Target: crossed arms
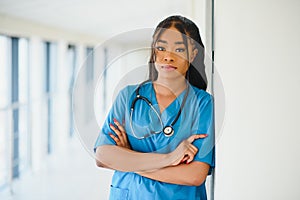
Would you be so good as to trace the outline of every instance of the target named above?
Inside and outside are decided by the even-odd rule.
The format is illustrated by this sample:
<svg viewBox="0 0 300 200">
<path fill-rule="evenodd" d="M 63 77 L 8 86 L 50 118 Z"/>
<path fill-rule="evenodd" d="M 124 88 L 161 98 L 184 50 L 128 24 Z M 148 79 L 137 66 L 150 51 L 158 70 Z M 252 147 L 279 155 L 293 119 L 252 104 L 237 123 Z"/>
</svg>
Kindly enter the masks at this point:
<svg viewBox="0 0 300 200">
<path fill-rule="evenodd" d="M 111 129 L 116 133 L 109 136 L 115 141 L 117 145 L 105 145 L 97 147 L 96 152 L 96 162 L 97 166 L 127 172 L 134 172 L 142 176 L 155 180 L 163 182 L 177 184 L 195 186 L 201 185 L 206 179 L 210 166 L 206 163 L 197 161 L 193 161 L 194 157 L 199 150 L 192 144 L 194 140 L 205 138 L 208 135 L 204 134 L 193 135 L 181 142 L 174 151 L 166 154 L 152 153 L 143 153 L 132 150 L 128 141 L 126 132 L 121 124 L 116 120 L 114 119 L 115 125 L 110 125 Z"/>
</svg>

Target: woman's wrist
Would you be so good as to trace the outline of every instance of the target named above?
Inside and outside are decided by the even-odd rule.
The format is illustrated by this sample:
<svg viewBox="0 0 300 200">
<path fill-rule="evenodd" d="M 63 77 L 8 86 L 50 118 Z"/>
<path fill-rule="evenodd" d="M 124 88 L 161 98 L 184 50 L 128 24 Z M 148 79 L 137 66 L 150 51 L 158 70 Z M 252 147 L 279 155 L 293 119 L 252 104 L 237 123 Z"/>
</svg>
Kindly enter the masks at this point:
<svg viewBox="0 0 300 200">
<path fill-rule="evenodd" d="M 174 155 L 174 151 L 166 154 L 165 155 L 165 164 L 164 162 L 165 166 L 165 167 L 172 166 L 174 163 L 176 159 L 176 156 Z"/>
</svg>

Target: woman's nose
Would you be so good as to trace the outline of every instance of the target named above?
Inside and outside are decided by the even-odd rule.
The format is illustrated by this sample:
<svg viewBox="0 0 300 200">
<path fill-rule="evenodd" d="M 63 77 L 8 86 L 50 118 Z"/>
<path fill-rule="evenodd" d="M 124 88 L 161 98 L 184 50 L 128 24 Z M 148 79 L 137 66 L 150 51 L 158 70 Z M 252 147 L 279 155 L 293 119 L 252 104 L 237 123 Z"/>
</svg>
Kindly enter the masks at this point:
<svg viewBox="0 0 300 200">
<path fill-rule="evenodd" d="M 166 51 L 164 57 L 164 61 L 169 62 L 173 62 L 174 60 L 174 55 L 170 52 Z"/>
</svg>

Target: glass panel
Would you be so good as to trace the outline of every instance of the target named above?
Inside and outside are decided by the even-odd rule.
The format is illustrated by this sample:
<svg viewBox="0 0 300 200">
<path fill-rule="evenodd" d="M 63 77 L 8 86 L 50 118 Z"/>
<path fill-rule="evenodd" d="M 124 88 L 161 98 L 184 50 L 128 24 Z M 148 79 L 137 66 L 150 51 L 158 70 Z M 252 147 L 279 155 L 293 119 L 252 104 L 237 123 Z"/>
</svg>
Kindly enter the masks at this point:
<svg viewBox="0 0 300 200">
<path fill-rule="evenodd" d="M 28 81 L 29 61 L 28 40 L 23 38 L 19 40 L 19 105 L 20 103 L 19 112 L 19 167 L 21 174 L 29 166 L 30 145 L 30 141 L 28 129 L 28 102 L 29 86 Z"/>
<path fill-rule="evenodd" d="M 30 55 L 29 79 L 30 83 L 30 113 L 30 122 L 31 152 L 30 159 L 33 170 L 37 170 L 40 169 L 43 163 L 43 159 L 46 152 L 47 142 L 46 144 L 47 133 L 46 114 L 44 107 L 45 96 L 45 90 L 46 86 L 44 61 L 45 61 L 44 44 L 41 40 L 37 39 L 31 39 L 29 43 Z"/>
<path fill-rule="evenodd" d="M 87 47 L 86 50 L 86 56 L 87 56 L 85 61 L 86 83 L 91 86 L 93 85 L 94 73 L 94 55 L 93 48 L 91 47 Z M 85 119 L 87 124 L 90 120 L 92 120 L 94 116 L 92 112 L 88 109 L 87 108 L 85 115 L 86 113 L 86 117 Z M 90 95 L 86 95 L 85 101 L 86 107 L 88 107 L 92 104 L 93 100 Z M 86 94 L 89 94 L 93 92 L 92 89 L 92 87 L 87 86 Z"/>
<path fill-rule="evenodd" d="M 9 105 L 10 101 L 11 101 L 9 93 L 10 91 L 10 77 L 9 73 L 10 69 L 10 54 L 11 50 L 10 46 L 10 42 L 9 38 L 0 35 L 0 78 L 1 82 L 0 87 L 0 97 L 1 95 L 0 102 L 0 108 L 3 108 Z"/>
<path fill-rule="evenodd" d="M 1 95 L 0 102 L 0 164 L 0 188 L 6 184 L 7 184 L 9 177 L 9 153 L 10 129 L 9 125 L 11 124 L 9 120 L 9 110 L 6 108 L 9 104 L 11 98 L 10 93 L 10 55 L 11 49 L 10 45 L 11 45 L 9 38 L 0 35 L 0 78 L 1 82 L 0 87 L 0 97 Z"/>
<path fill-rule="evenodd" d="M 68 108 L 69 116 L 69 127 L 70 133 L 69 131 L 70 136 L 73 136 L 74 130 L 73 118 L 72 107 L 72 91 L 75 77 L 76 61 L 76 47 L 73 45 L 68 45 L 67 59 L 68 65 L 66 72 L 67 70 L 68 72 L 68 76 L 66 77 L 69 77 L 68 84 L 68 99 L 69 97 L 68 103 L 69 101 L 68 105 L 69 109 Z"/>
<path fill-rule="evenodd" d="M 50 153 L 52 152 L 53 145 L 55 141 L 56 137 L 54 129 L 55 129 L 54 116 L 55 111 L 54 108 L 54 95 L 56 91 L 57 84 L 57 45 L 54 43 L 49 42 L 45 42 L 45 57 L 46 79 L 46 89 L 47 101 L 46 99 L 47 105 L 47 109 L 46 107 L 47 113 L 47 128 L 48 126 L 47 133 L 48 131 L 47 138 L 47 152 Z"/>
<path fill-rule="evenodd" d="M 56 114 L 61 107 L 60 106 L 56 107 L 55 104 L 55 100 L 59 99 L 57 97 L 59 96 L 57 90 L 58 92 L 57 82 L 58 82 L 57 78 L 58 74 L 57 72 L 58 68 L 58 45 L 55 43 L 51 42 L 50 45 L 50 53 L 49 57 L 50 61 L 49 66 L 49 89 L 48 110 L 48 117 L 49 137 L 49 143 L 50 149 L 49 153 L 51 153 L 56 150 L 58 141 L 61 134 L 61 132 L 57 131 L 58 129 L 57 125 L 58 123 L 57 119 L 59 119 L 60 118 Z"/>
<path fill-rule="evenodd" d="M 91 47 L 87 47 L 86 50 L 86 78 L 87 82 L 91 81 L 93 80 L 94 72 L 94 55 L 93 48 Z"/>
</svg>

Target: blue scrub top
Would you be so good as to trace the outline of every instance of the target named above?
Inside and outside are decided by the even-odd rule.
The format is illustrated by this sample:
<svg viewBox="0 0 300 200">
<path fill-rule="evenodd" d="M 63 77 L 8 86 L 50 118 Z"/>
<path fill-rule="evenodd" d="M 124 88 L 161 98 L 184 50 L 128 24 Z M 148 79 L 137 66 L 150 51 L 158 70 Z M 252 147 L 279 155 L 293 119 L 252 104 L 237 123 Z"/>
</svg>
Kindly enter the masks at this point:
<svg viewBox="0 0 300 200">
<path fill-rule="evenodd" d="M 107 133 L 113 133 L 108 124 L 112 123 L 115 117 L 119 122 L 123 122 L 131 146 L 134 151 L 143 152 L 147 152 L 168 153 L 172 151 L 179 145 L 182 140 L 186 139 L 193 134 L 208 134 L 207 138 L 195 140 L 193 143 L 199 150 L 195 156 L 194 161 L 204 162 L 210 165 L 212 170 L 215 164 L 214 157 L 213 100 L 212 96 L 206 92 L 190 85 L 187 98 L 178 121 L 173 127 L 175 132 L 172 136 L 166 137 L 162 132 L 143 139 L 136 138 L 132 133 L 129 121 L 130 117 L 130 109 L 132 102 L 135 98 L 138 85 L 132 85 L 126 87 L 120 91 L 106 119 L 95 144 L 95 150 L 98 146 L 105 145 L 117 145 L 114 141 Z M 199 186 L 189 186 L 165 183 L 147 178 L 139 175 L 133 172 L 127 172 L 115 171 L 112 180 L 110 195 L 110 200 L 166 200 L 207 200 L 206 193 L 205 182 Z M 158 106 L 152 82 L 148 82 L 141 86 L 139 93 L 150 100 L 159 114 L 165 126 L 171 124 L 174 120 L 179 110 L 187 90 L 183 91 L 161 114 Z M 143 126 L 147 120 L 143 119 L 149 110 L 149 106 L 139 99 L 134 108 L 134 113 L 133 122 Z"/>
</svg>

